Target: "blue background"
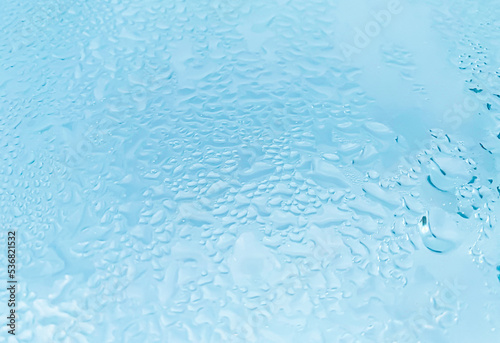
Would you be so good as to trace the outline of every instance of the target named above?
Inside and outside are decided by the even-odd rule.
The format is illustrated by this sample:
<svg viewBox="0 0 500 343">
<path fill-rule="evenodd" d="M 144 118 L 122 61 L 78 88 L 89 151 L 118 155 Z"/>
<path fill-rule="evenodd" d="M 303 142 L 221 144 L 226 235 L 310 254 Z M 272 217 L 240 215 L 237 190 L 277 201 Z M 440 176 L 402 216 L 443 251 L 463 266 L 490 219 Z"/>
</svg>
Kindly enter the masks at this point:
<svg viewBox="0 0 500 343">
<path fill-rule="evenodd" d="M 330 1 L 326 0 L 142 1 L 24 1 L 4 0 L 0 14 L 0 239 L 4 243 L 8 229 L 18 230 L 18 334 L 11 338 L 3 331 L 0 342 L 284 342 L 500 342 L 499 263 L 500 127 L 499 62 L 500 10 L 496 1 Z M 0 263 L 0 275 L 6 275 L 6 261 Z M 418 224 L 425 215 L 429 225 Z M 7 290 L 0 292 L 6 304 Z"/>
</svg>

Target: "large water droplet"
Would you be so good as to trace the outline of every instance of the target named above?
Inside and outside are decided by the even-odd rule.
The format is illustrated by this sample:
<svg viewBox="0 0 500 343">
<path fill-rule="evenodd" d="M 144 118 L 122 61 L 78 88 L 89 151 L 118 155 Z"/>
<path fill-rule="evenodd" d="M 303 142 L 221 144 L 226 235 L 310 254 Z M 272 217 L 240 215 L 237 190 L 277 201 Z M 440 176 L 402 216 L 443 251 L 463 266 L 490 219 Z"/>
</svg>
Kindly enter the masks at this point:
<svg viewBox="0 0 500 343">
<path fill-rule="evenodd" d="M 432 209 L 423 216 L 419 222 L 419 231 L 424 245 L 431 251 L 439 253 L 445 253 L 454 249 L 457 245 L 454 239 L 458 232 L 457 224 L 448 213 L 441 209 Z"/>
</svg>

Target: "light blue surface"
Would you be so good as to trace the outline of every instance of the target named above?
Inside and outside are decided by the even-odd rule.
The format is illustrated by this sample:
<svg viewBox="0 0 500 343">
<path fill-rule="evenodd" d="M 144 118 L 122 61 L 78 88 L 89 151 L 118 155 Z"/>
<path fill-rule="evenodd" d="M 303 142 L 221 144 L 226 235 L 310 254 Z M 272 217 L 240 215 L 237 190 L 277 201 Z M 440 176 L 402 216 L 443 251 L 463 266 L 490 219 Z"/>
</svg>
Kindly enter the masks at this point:
<svg viewBox="0 0 500 343">
<path fill-rule="evenodd" d="M 1 242 L 5 242 L 8 228 L 18 231 L 18 335 L 9 338 L 4 327 L 0 342 L 256 342 L 260 343 L 369 342 L 500 342 L 500 236 L 498 224 L 500 187 L 500 74 L 499 70 L 500 10 L 496 1 L 331 1 L 325 0 L 225 1 L 18 1 L 4 0 L 0 14 L 0 204 Z M 2 290 L 2 318 L 6 312 L 7 291 Z M 6 275 L 6 261 L 0 263 L 0 275 Z"/>
</svg>

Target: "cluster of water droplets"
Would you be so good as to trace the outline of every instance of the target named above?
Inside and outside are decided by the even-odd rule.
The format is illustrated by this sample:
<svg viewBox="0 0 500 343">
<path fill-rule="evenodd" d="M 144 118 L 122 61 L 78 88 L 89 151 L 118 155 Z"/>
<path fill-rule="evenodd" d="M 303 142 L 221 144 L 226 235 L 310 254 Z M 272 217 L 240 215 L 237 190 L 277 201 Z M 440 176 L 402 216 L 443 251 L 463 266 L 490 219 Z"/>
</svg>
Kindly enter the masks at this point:
<svg viewBox="0 0 500 343">
<path fill-rule="evenodd" d="M 414 108 L 386 108 L 360 78 L 369 68 L 340 59 L 332 22 L 339 16 L 336 4 L 319 0 L 310 2 L 181 1 L 137 3 L 126 1 L 7 3 L 2 19 L 0 101 L 0 139 L 1 223 L 19 232 L 19 342 L 303 342 L 458 341 L 476 331 L 487 341 L 493 341 L 500 318 L 497 220 L 500 185 L 498 103 L 494 99 L 453 129 Z M 496 75 L 494 58 L 485 47 L 495 42 L 481 22 L 497 23 L 479 15 L 464 28 L 459 10 L 468 10 L 469 1 L 461 1 L 449 8 L 427 1 L 436 10 L 431 19 L 443 38 L 461 37 L 460 43 L 450 48 L 449 57 L 464 76 L 464 89 L 473 96 L 491 90 L 481 84 L 480 72 Z M 430 92 L 418 79 L 419 66 L 410 47 L 384 46 L 377 53 L 384 66 L 398 73 L 420 97 Z"/>
</svg>

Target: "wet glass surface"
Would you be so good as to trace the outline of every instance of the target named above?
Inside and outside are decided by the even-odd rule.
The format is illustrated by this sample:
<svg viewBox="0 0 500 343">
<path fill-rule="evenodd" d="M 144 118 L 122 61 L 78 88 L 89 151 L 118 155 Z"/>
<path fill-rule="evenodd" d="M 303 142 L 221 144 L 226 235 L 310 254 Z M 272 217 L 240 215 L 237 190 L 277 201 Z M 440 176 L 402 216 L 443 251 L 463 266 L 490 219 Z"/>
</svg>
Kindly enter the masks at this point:
<svg viewBox="0 0 500 343">
<path fill-rule="evenodd" d="M 326 0 L 226 1 L 5 1 L 0 16 L 0 162 L 2 242 L 8 229 L 18 230 L 18 333 L 13 341 L 0 336 L 1 342 L 454 342 L 500 342 L 500 239 L 498 223 L 500 188 L 500 75 L 499 62 L 500 10 L 496 1 L 330 1 Z M 0 274 L 6 276 L 6 265 L 1 263 Z"/>
</svg>

